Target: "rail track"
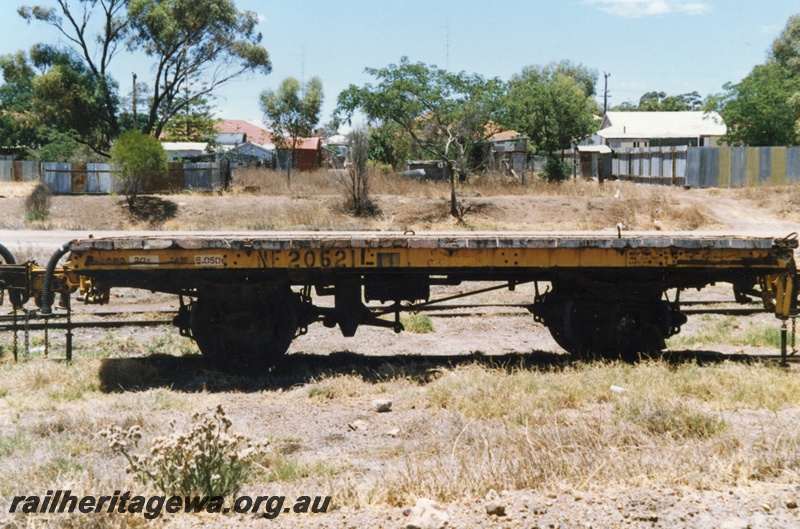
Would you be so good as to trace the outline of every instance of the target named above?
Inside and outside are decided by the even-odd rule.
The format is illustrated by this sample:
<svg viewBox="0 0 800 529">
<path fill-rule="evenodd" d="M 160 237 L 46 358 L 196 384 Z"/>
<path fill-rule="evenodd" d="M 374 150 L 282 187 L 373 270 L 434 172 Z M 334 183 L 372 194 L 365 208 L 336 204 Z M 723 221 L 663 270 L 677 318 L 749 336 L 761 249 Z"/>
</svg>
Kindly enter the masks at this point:
<svg viewBox="0 0 800 529">
<path fill-rule="evenodd" d="M 173 326 L 173 319 L 179 315 L 179 310 L 129 309 L 125 310 L 105 310 L 73 311 L 69 314 L 65 311 L 58 311 L 46 316 L 42 315 L 35 311 L 29 311 L 27 321 L 24 314 L 10 314 L 0 315 L 0 332 L 26 333 L 51 330 L 67 330 L 90 328 L 105 329 L 128 327 L 148 327 Z M 519 303 L 449 304 L 436 305 L 435 300 L 414 311 L 435 318 L 487 317 L 530 317 L 529 304 Z M 717 300 L 691 300 L 682 303 L 690 308 L 681 309 L 683 313 L 689 315 L 711 314 L 743 316 L 769 313 L 762 307 L 730 307 L 735 301 Z M 779 354 L 765 354 L 749 355 L 745 354 L 725 355 L 721 354 L 726 360 L 747 361 L 785 361 L 791 363 L 800 363 L 800 356 L 795 346 L 785 357 Z M 377 310 L 382 307 L 373 306 L 369 308 Z M 31 350 L 22 352 L 27 357 Z M 23 343 L 30 344 L 26 336 Z M 664 352 L 668 357 L 671 352 Z"/>
</svg>

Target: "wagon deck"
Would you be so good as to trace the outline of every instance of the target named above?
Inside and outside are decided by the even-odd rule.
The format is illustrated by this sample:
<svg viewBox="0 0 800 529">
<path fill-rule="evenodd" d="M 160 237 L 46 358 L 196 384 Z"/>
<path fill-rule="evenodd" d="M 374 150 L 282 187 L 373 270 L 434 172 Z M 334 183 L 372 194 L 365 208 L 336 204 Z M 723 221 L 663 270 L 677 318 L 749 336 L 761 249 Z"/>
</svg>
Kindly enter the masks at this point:
<svg viewBox="0 0 800 529">
<path fill-rule="evenodd" d="M 352 336 L 362 324 L 402 330 L 399 314 L 431 300 L 431 285 L 453 285 L 474 281 L 493 281 L 512 290 L 520 283 L 536 283 L 536 293 L 528 307 L 535 320 L 545 325 L 562 348 L 576 355 L 618 357 L 664 349 L 666 338 L 679 332 L 687 317 L 681 312 L 680 291 L 723 282 L 731 283 L 738 302 L 760 297 L 764 306 L 784 322 L 797 313 L 797 272 L 793 254 L 797 246 L 796 235 L 782 238 L 719 235 L 592 233 L 408 233 L 358 232 L 263 233 L 172 233 L 77 239 L 61 246 L 44 269 L 33 264 L 0 266 L 0 290 L 7 289 L 16 311 L 32 298 L 45 315 L 51 313 L 56 291 L 65 296 L 79 288 L 86 302 L 108 302 L 110 288 L 129 287 L 177 294 L 182 307 L 174 322 L 182 334 L 195 340 L 203 353 L 221 364 L 257 369 L 278 361 L 294 338 L 316 322 L 339 327 L 345 336 Z M 315 299 L 331 295 L 334 306 L 319 306 Z M 394 313 L 394 322 L 381 317 Z"/>
</svg>

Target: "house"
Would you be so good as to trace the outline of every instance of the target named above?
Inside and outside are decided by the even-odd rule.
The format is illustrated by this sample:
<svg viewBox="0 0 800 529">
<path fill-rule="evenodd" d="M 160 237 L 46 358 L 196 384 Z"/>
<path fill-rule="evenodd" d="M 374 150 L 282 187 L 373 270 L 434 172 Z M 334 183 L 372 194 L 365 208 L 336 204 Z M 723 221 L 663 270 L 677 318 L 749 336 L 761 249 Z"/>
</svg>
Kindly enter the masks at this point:
<svg viewBox="0 0 800 529">
<path fill-rule="evenodd" d="M 519 134 L 515 131 L 504 131 L 493 134 L 488 140 L 489 149 L 488 156 L 489 167 L 494 170 L 498 171 L 502 171 L 506 174 L 510 174 L 524 183 L 528 152 L 528 138 Z"/>
<path fill-rule="evenodd" d="M 221 121 L 215 126 L 218 133 L 216 140 L 219 145 L 226 146 L 234 146 L 249 142 L 269 149 L 274 148 L 274 138 L 272 133 L 260 122 L 243 120 L 230 119 Z"/>
<path fill-rule="evenodd" d="M 231 161 L 233 166 L 256 164 L 262 164 L 273 165 L 275 150 L 273 134 L 261 122 L 232 119 L 219 122 L 216 127 L 217 131 L 216 141 L 223 157 Z"/>
<path fill-rule="evenodd" d="M 689 111 L 673 112 L 641 112 L 635 111 L 623 112 L 611 111 L 606 113 L 600 129 L 597 133 L 602 143 L 612 149 L 673 146 L 717 146 L 727 130 L 720 115 L 715 112 Z"/>
</svg>

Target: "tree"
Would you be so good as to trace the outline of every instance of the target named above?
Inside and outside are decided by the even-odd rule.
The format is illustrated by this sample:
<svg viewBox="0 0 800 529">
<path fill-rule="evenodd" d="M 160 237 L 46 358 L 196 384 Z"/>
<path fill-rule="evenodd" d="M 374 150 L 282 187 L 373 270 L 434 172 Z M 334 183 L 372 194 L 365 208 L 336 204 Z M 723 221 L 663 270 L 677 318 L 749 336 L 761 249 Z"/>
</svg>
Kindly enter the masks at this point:
<svg viewBox="0 0 800 529">
<path fill-rule="evenodd" d="M 797 145 L 799 140 L 796 128 L 797 119 L 800 114 L 799 109 L 793 103 L 793 96 L 800 91 L 800 77 L 777 62 L 769 62 L 763 65 L 757 65 L 747 77 L 737 84 L 727 83 L 723 88 L 727 91 L 716 98 L 717 109 L 725 122 L 728 131 L 723 140 L 734 145 L 765 146 L 782 146 Z"/>
<path fill-rule="evenodd" d="M 122 187 L 122 191 L 126 198 L 129 209 L 132 213 L 136 207 L 136 200 L 145 179 L 155 179 L 162 178 L 166 175 L 167 167 L 167 154 L 160 142 L 153 136 L 133 130 L 121 133 L 111 150 L 111 160 L 115 175 Z"/>
<path fill-rule="evenodd" d="M 703 100 L 699 93 L 696 91 L 675 96 L 669 96 L 664 92 L 658 92 L 652 91 L 644 94 L 640 99 L 638 108 L 635 110 L 642 111 L 698 111 L 702 109 L 703 105 Z"/>
<path fill-rule="evenodd" d="M 393 122 L 389 122 L 375 127 L 371 127 L 369 135 L 369 159 L 376 162 L 389 165 L 396 171 L 411 158 L 412 143 L 408 135 L 403 133 L 402 127 Z"/>
<path fill-rule="evenodd" d="M 800 73 L 800 15 L 794 15 L 789 18 L 785 27 L 780 36 L 774 41 L 771 52 L 771 57 L 779 64 L 796 76 Z M 795 123 L 795 142 L 800 142 L 800 92 L 797 91 L 790 96 L 789 105 L 794 111 Z"/>
<path fill-rule="evenodd" d="M 140 129 L 158 137 L 165 126 L 175 115 L 213 93 L 216 88 L 232 79 L 249 72 L 269 73 L 271 67 L 267 50 L 259 45 L 262 36 L 255 31 L 257 16 L 254 12 L 236 10 L 233 0 L 76 0 L 54 0 L 56 7 L 41 5 L 19 7 L 18 12 L 26 21 L 44 22 L 58 29 L 74 51 L 82 69 L 72 68 L 90 79 L 94 98 L 92 116 L 104 125 L 96 129 L 103 133 L 79 138 L 99 153 L 106 155 L 113 140 L 123 129 L 119 114 L 118 85 L 108 72 L 109 66 L 123 46 L 132 52 L 141 51 L 155 60 L 148 107 L 141 112 L 146 118 Z M 181 88 L 191 86 L 190 94 L 181 94 Z M 100 24 L 94 24 L 93 16 L 102 18 Z M 100 27 L 96 33 L 91 32 L 93 27 Z M 140 128 L 129 119 L 129 125 Z"/>
<path fill-rule="evenodd" d="M 197 98 L 191 98 L 191 90 L 185 89 L 181 97 L 194 100 L 185 104 L 184 109 L 173 117 L 167 124 L 160 139 L 164 141 L 181 142 L 199 142 L 214 143 L 217 132 L 215 127 L 218 120 L 213 117 L 213 108 L 205 97 Z"/>
<path fill-rule="evenodd" d="M 317 77 L 311 78 L 301 90 L 300 82 L 290 76 L 282 81 L 277 91 L 273 90 L 264 90 L 260 95 L 260 102 L 262 111 L 266 119 L 271 125 L 275 134 L 276 146 L 291 150 L 291 159 L 287 171 L 287 184 L 291 187 L 291 166 L 296 163 L 296 152 L 301 138 L 311 135 L 319 120 L 323 98 L 322 81 Z"/>
<path fill-rule="evenodd" d="M 599 107 L 592 96 L 588 94 L 586 88 L 564 72 L 550 66 L 528 66 L 519 74 L 514 75 L 509 82 L 504 114 L 501 123 L 507 127 L 518 131 L 529 137 L 531 144 L 537 151 L 544 152 L 551 160 L 556 151 L 568 149 L 574 141 L 589 135 L 597 130 L 599 124 L 595 116 L 600 113 Z M 553 173 L 561 175 L 564 171 L 558 171 Z"/>
<path fill-rule="evenodd" d="M 83 10 L 71 8 L 68 0 L 57 0 L 58 9 L 40 5 L 19 7 L 18 14 L 28 22 L 35 20 L 49 24 L 58 29 L 80 56 L 82 61 L 98 90 L 98 106 L 92 110 L 104 124 L 107 134 L 86 143 L 99 152 L 105 152 L 110 145 L 111 141 L 119 132 L 119 126 L 117 122 L 117 85 L 108 73 L 108 68 L 128 30 L 128 20 L 124 12 L 129 0 L 79 0 Z M 99 8 L 103 20 L 100 31 L 92 35 L 89 31 L 92 13 L 97 12 Z"/>
<path fill-rule="evenodd" d="M 563 60 L 557 63 L 553 62 L 544 67 L 544 71 L 548 76 L 552 77 L 558 74 L 571 78 L 583 90 L 587 97 L 592 97 L 596 95 L 596 85 L 599 75 L 597 71 L 580 64 L 574 64 L 568 60 Z"/>
<path fill-rule="evenodd" d="M 785 27 L 778 38 L 773 43 L 771 53 L 771 58 L 784 67 L 791 71 L 796 73 L 800 72 L 800 15 L 794 15 L 789 18 Z"/>
<path fill-rule="evenodd" d="M 96 110 L 102 97 L 100 87 L 81 61 L 71 50 L 36 44 L 30 51 L 30 55 L 22 52 L 1 57 L 0 64 L 5 82 L 0 89 L 0 102 L 4 110 L 2 127 L 7 139 L 29 149 L 44 146 L 56 137 L 70 144 L 93 146 L 108 140 L 109 134 L 106 123 Z"/>
<path fill-rule="evenodd" d="M 164 127 L 176 114 L 229 81 L 248 72 L 259 72 L 267 75 L 272 69 L 267 49 L 259 45 L 263 37 L 255 29 L 258 19 L 256 12 L 239 11 L 232 0 L 130 0 L 128 14 L 131 26 L 130 47 L 142 50 L 156 61 L 152 96 L 145 133 L 152 133 L 158 138 Z M 188 91 L 181 97 L 181 89 Z"/>
<path fill-rule="evenodd" d="M 407 57 L 403 57 L 398 65 L 392 64 L 385 68 L 366 68 L 366 72 L 378 80 L 377 85 L 367 84 L 362 87 L 351 85 L 339 95 L 336 113 L 339 119 L 349 120 L 357 109 L 361 111 L 374 123 L 396 124 L 421 151 L 442 160 L 448 168 L 450 183 L 450 214 L 457 218 L 461 218 L 456 197 L 455 180 L 457 176 L 464 177 L 475 168 L 473 157 L 476 147 L 481 147 L 494 131 L 489 126 L 498 110 L 504 85 L 499 79 L 485 79 L 478 74 L 454 73 L 423 63 L 410 63 Z"/>
<path fill-rule="evenodd" d="M 33 106 L 33 85 L 36 73 L 29 61 L 26 54 L 20 51 L 14 54 L 0 56 L 0 73 L 4 81 L 0 88 L 0 138 L 2 138 L 2 148 L 12 150 L 22 148 L 35 147 L 39 142 L 35 127 L 30 120 L 30 116 Z"/>
</svg>

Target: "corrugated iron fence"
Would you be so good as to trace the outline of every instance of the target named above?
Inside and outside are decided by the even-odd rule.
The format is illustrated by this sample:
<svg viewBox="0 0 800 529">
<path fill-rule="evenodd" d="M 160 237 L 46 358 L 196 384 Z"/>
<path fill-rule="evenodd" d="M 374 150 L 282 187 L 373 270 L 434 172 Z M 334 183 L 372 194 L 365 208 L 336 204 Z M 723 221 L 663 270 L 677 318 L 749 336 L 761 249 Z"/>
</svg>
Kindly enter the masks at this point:
<svg viewBox="0 0 800 529">
<path fill-rule="evenodd" d="M 769 184 L 788 184 L 800 182 L 800 147 L 655 147 L 657 148 L 617 149 L 612 156 L 612 174 L 621 179 L 657 185 L 688 185 L 694 187 L 748 187 Z"/>
<path fill-rule="evenodd" d="M 800 147 L 722 147 L 718 148 L 690 148 L 687 158 L 687 184 L 696 187 L 748 187 L 766 184 L 790 184 L 800 182 Z"/>
<path fill-rule="evenodd" d="M 687 170 L 687 153 L 690 147 L 680 146 L 678 147 L 625 148 L 616 149 L 612 155 L 612 175 L 622 179 L 643 183 L 659 185 L 685 185 Z"/>
<path fill-rule="evenodd" d="M 106 163 L 85 164 L 21 162 L 15 161 L 0 161 L 0 182 L 21 182 L 41 180 L 55 194 L 102 194 L 117 193 L 121 191 L 121 187 L 111 171 L 111 165 Z M 142 192 L 149 193 L 168 192 L 178 190 L 214 190 L 222 188 L 227 180 L 227 169 L 224 163 L 169 163 L 168 175 L 164 178 L 154 179 L 146 179 L 142 184 Z"/>
</svg>

